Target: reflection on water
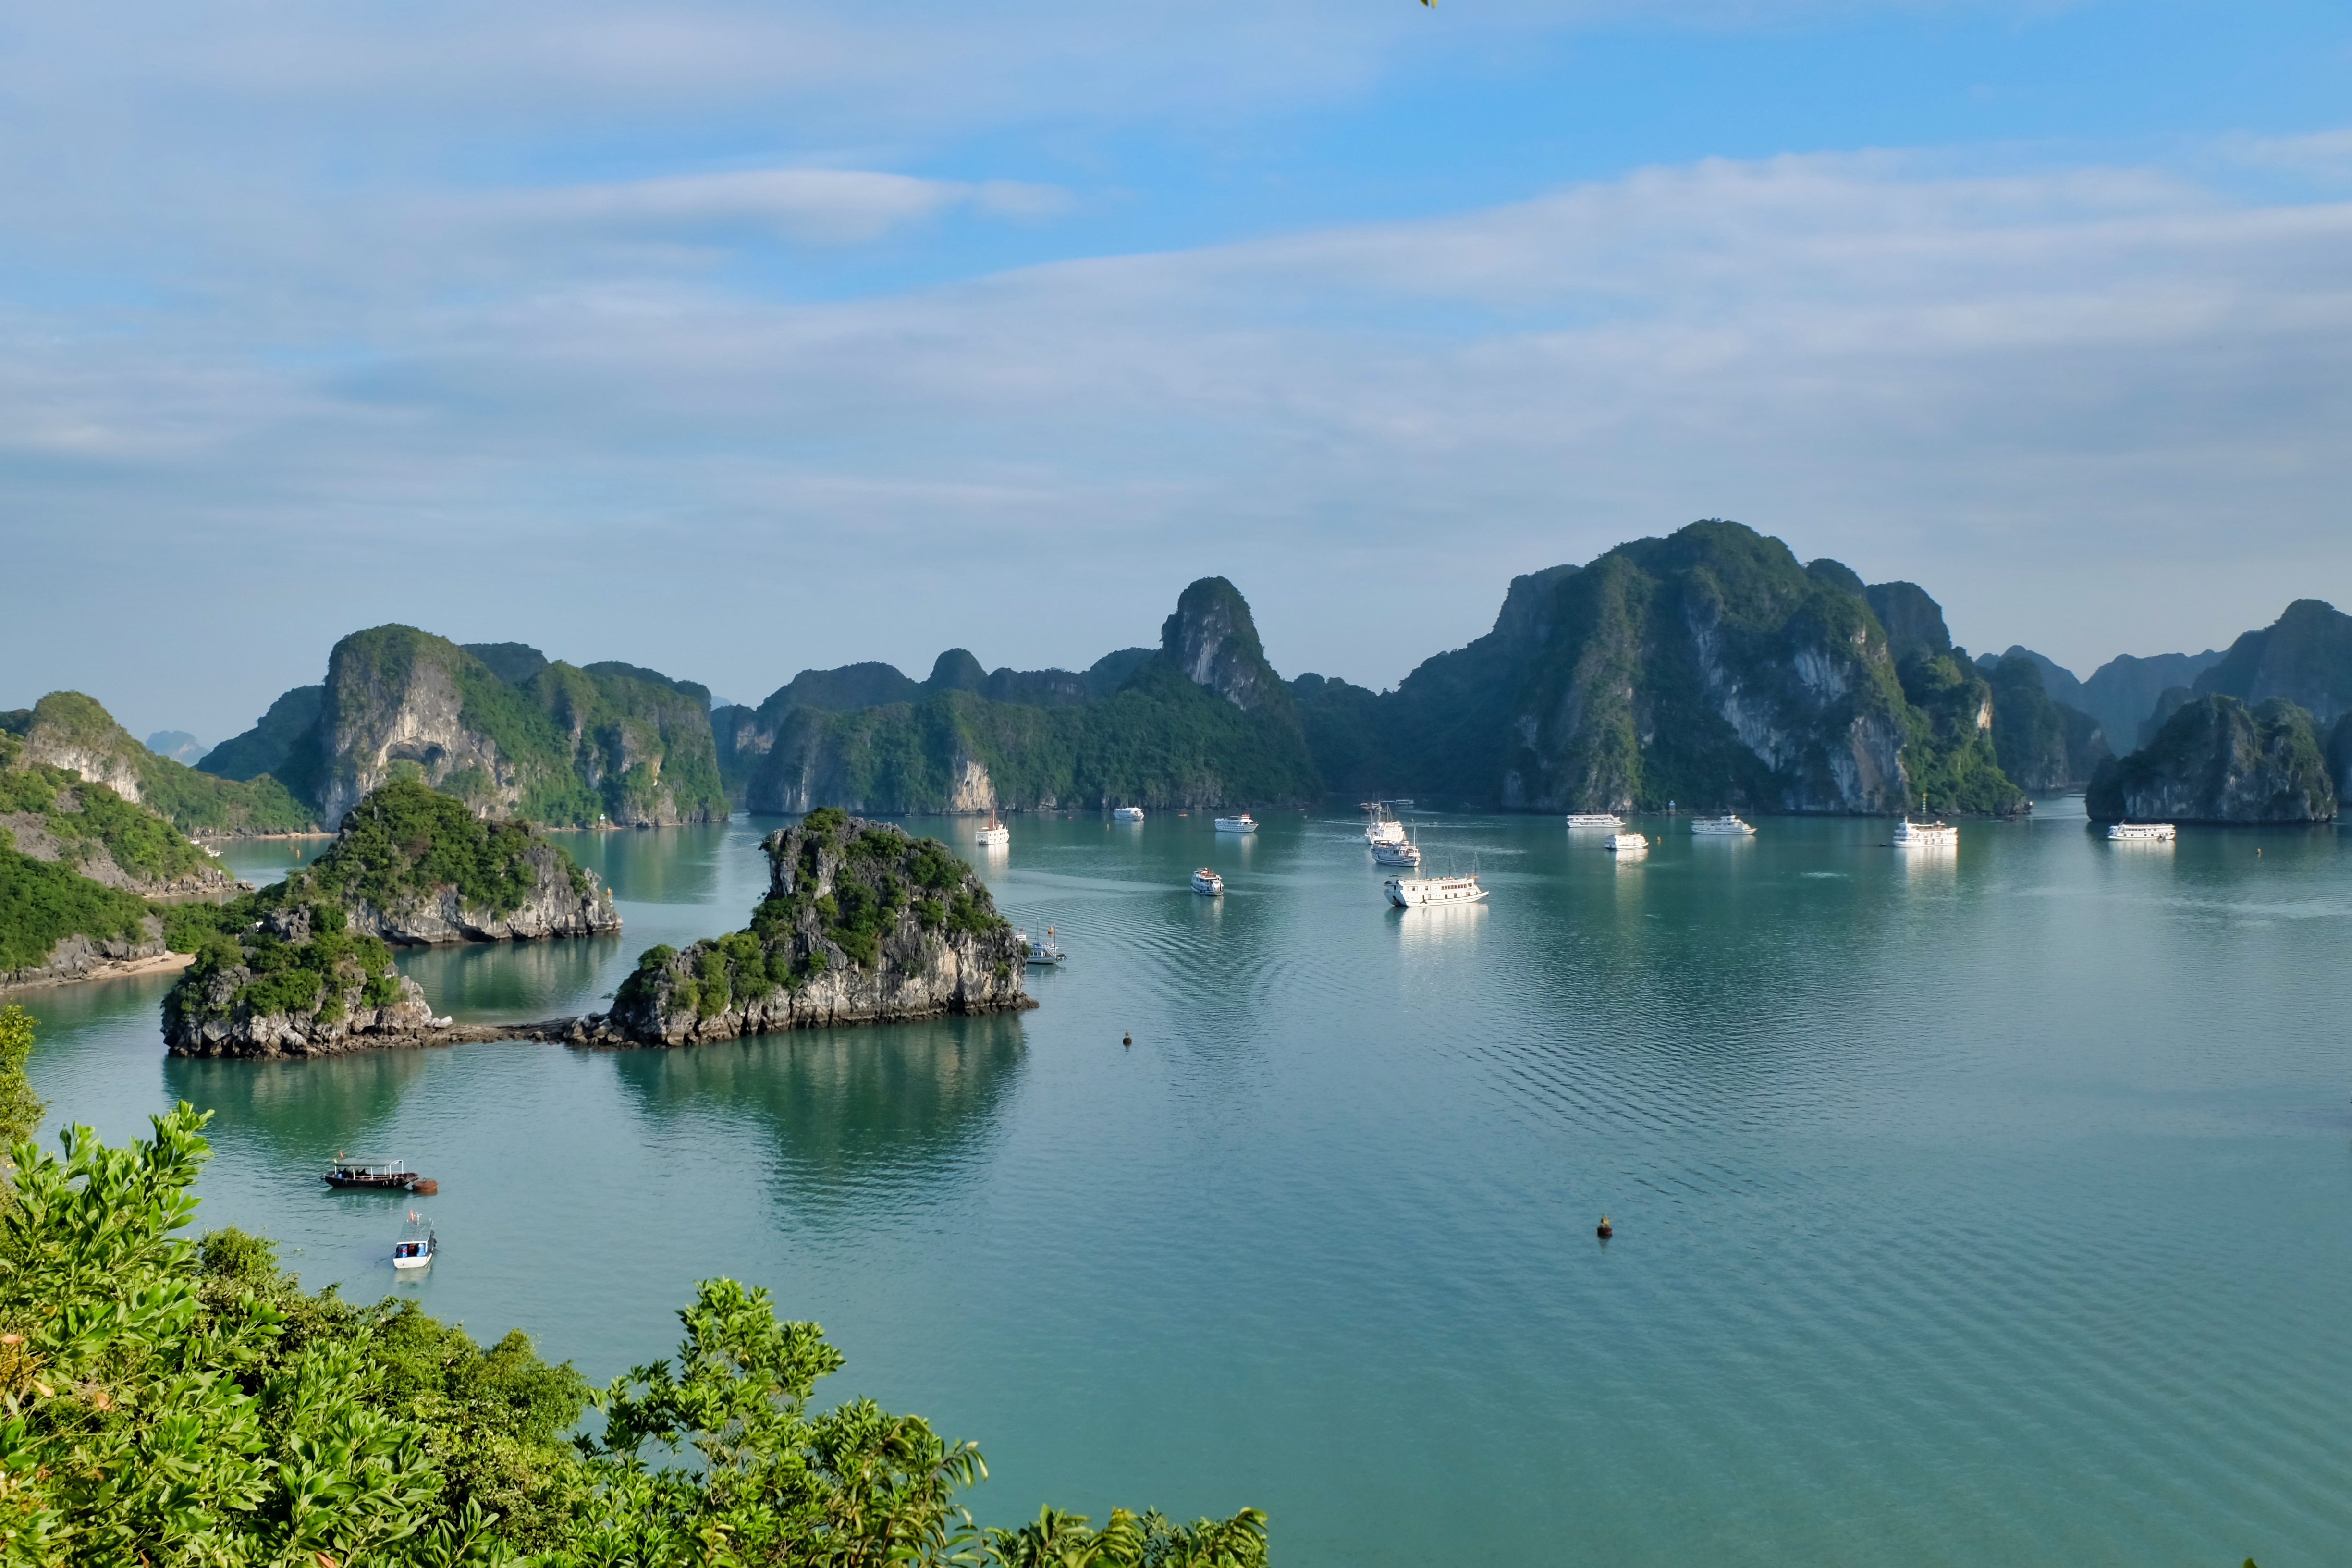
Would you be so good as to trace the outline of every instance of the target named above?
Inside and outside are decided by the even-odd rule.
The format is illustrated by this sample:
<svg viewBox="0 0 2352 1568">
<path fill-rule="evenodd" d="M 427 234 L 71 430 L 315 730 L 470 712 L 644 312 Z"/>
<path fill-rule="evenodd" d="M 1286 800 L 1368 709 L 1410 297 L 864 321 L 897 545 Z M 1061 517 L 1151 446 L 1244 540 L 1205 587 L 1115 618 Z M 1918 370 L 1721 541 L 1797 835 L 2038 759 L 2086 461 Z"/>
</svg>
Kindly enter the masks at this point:
<svg viewBox="0 0 2352 1568">
<path fill-rule="evenodd" d="M 1478 906 L 1391 910 L 1351 814 L 1269 820 L 1250 851 L 1217 843 L 1207 817 L 1019 819 L 1010 854 L 982 870 L 1016 924 L 1057 927 L 1072 964 L 1033 982 L 1045 1005 L 1024 1015 L 628 1054 L 520 1042 L 291 1063 L 166 1062 L 155 1026 L 164 980 L 25 994 L 42 1026 L 31 1071 L 54 1110 L 127 1137 L 180 1094 L 219 1110 L 203 1219 L 278 1237 L 306 1279 L 364 1298 L 402 1288 L 483 1336 L 520 1323 L 599 1381 L 667 1347 L 693 1280 L 722 1274 L 765 1285 L 851 1355 L 850 1385 L 985 1442 L 992 1479 L 971 1500 L 988 1522 L 1144 1494 L 1182 1514 L 1265 1504 L 1295 1565 L 1536 1562 L 1631 1567 L 2337 1561 L 2351 1532 L 2352 1207 L 2341 1018 L 2352 1012 L 2352 860 L 2336 833 L 2193 832 L 2174 848 L 2111 845 L 2087 832 L 2074 819 L 1966 826 L 1959 853 L 1901 859 L 1883 821 L 1769 818 L 1752 842 L 1666 837 L 1646 860 L 1620 862 L 1549 818 L 1417 818 L 1435 869 L 1485 857 L 1493 895 Z M 614 875 L 625 937 L 409 956 L 451 1007 L 562 1015 L 597 1004 L 644 947 L 740 927 L 766 877 L 756 842 L 769 822 L 565 839 Z M 445 1252 L 424 1283 L 395 1287 L 385 1258 L 404 1203 L 326 1194 L 316 1161 L 362 1143 L 428 1171 Z M 1202 863 L 1234 873 L 1223 900 L 1186 890 Z M 973 823 L 910 822 L 948 839 Z"/>
<path fill-rule="evenodd" d="M 436 1014 L 476 1022 L 525 1022 L 603 1009 L 596 984 L 606 972 L 651 943 L 625 933 L 395 950 L 395 962 L 403 973 L 417 982 Z"/>
<path fill-rule="evenodd" d="M 165 1057 L 162 1071 L 169 1097 L 215 1111 L 213 1137 L 258 1140 L 273 1156 L 295 1165 L 321 1165 L 340 1149 L 393 1158 L 395 1153 L 362 1147 L 395 1118 L 405 1097 L 424 1080 L 434 1048 L 360 1051 L 312 1059 L 254 1061 Z"/>
<path fill-rule="evenodd" d="M 553 836 L 583 866 L 598 873 L 620 899 L 653 904 L 696 904 L 710 902 L 719 891 L 723 876 L 722 857 L 755 848 L 759 837 L 782 823 L 770 819 L 740 819 L 734 824 L 566 833 Z"/>
<path fill-rule="evenodd" d="M 920 1194 L 963 1178 L 993 1137 L 997 1109 L 1017 1078 L 1023 1038 L 1020 1015 L 998 1014 L 881 1026 L 796 1031 L 691 1047 L 616 1053 L 612 1058 L 618 1080 L 649 1118 L 693 1127 L 713 1117 L 759 1123 L 780 1182 L 807 1196 L 844 1200 L 853 1191 L 879 1187 Z"/>
</svg>

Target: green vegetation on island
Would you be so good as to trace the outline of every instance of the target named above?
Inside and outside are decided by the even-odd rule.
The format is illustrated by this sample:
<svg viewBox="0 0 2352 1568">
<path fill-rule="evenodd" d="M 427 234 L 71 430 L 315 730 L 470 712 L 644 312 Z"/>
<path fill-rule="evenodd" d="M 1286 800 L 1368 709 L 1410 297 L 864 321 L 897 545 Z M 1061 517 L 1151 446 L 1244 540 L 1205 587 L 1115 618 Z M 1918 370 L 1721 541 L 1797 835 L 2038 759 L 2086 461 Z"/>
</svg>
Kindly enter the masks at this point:
<svg viewBox="0 0 2352 1568">
<path fill-rule="evenodd" d="M 860 1397 L 813 1413 L 816 1384 L 845 1363 L 816 1324 L 780 1320 L 766 1292 L 719 1278 L 698 1286 L 678 1349 L 594 1390 L 569 1363 L 549 1364 L 519 1330 L 486 1347 L 406 1301 L 346 1302 L 334 1288 L 306 1293 L 262 1239 L 224 1228 L 190 1243 L 208 1114 L 181 1104 L 142 1142 L 108 1148 L 85 1126 L 67 1131 L 56 1154 L 18 1140 L 0 1208 L 0 1562 L 19 1568 L 90 1563 L 416 1564 L 421 1568 L 840 1568 L 889 1563 L 985 1568 L 1264 1568 L 1265 1518 L 1255 1510 L 1188 1526 L 1117 1510 L 1103 1530 L 1048 1508 L 1018 1530 L 976 1530 L 961 1500 L 987 1472 L 978 1448 Z M 21 1011 L 0 1008 L 0 1127 L 22 1135 L 39 1112 L 20 1070 L 31 1032 Z"/>
<path fill-rule="evenodd" d="M 462 908 L 502 915 L 515 911 L 539 885 L 538 857 L 551 852 L 559 858 L 567 882 L 574 895 L 589 894 L 591 879 L 566 851 L 542 838 L 528 822 L 477 818 L 460 801 L 404 778 L 386 784 L 367 795 L 345 816 L 337 841 L 307 868 L 298 868 L 269 892 L 282 900 L 331 899 L 345 906 L 393 910 L 451 888 Z"/>
<path fill-rule="evenodd" d="M 0 823 L 11 823 L 22 837 L 26 829 L 37 830 L 54 844 L 58 864 L 88 873 L 111 868 L 119 880 L 149 888 L 184 882 L 208 876 L 224 882 L 203 848 L 153 811 L 123 800 L 108 785 L 85 782 L 77 772 L 24 759 L 22 741 L 0 732 Z"/>
<path fill-rule="evenodd" d="M 178 907 L 169 915 L 167 942 L 177 951 L 192 951 L 195 958 L 164 999 L 165 1034 L 173 1039 L 199 1025 L 241 1016 L 303 1018 L 311 1028 L 341 1024 L 357 1007 L 383 1008 L 400 1001 L 403 988 L 387 943 L 374 935 L 352 930 L 344 909 L 331 901 L 293 904 L 275 887 L 266 905 L 257 893 L 225 905 L 195 904 Z"/>
<path fill-rule="evenodd" d="M 61 864 L 37 859 L 15 849 L 13 832 L 0 826 L 0 978 L 45 966 L 60 942 L 78 935 L 98 942 L 114 939 L 138 941 L 146 935 L 153 910 L 144 900 L 98 882 Z"/>
</svg>

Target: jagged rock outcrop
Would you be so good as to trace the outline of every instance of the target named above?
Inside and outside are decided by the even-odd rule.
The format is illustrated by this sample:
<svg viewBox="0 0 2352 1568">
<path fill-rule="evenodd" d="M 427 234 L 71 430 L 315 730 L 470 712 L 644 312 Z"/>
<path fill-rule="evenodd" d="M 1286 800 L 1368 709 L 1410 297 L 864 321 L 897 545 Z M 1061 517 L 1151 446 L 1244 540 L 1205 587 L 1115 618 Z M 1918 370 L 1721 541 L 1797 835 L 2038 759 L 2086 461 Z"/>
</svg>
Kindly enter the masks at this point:
<svg viewBox="0 0 2352 1568">
<path fill-rule="evenodd" d="M 607 889 L 564 850 L 525 822 L 488 822 L 473 816 L 463 804 L 414 781 L 398 781 L 373 793 L 345 816 L 336 845 L 256 898 L 264 910 L 301 911 L 318 900 L 332 901 L 353 929 L 399 946 L 591 935 L 619 931 L 622 921 Z"/>
<path fill-rule="evenodd" d="M 161 922 L 149 916 L 137 935 L 92 936 L 75 931 L 59 940 L 41 962 L 11 969 L 0 969 L 0 988 L 18 988 L 100 978 L 131 965 L 163 958 L 166 952 Z"/>
<path fill-rule="evenodd" d="M 2188 702 L 2172 714 L 2148 746 L 2101 769 L 2086 794 L 2086 808 L 2093 821 L 2132 820 L 2226 824 L 2288 824 L 2332 821 L 2338 808 L 2336 786 L 2309 713 L 2292 702 L 2275 698 L 2252 708 L 2231 697 L 2209 694 Z"/>
<path fill-rule="evenodd" d="M 604 1031 L 641 1044 L 675 1046 L 788 1029 L 1015 1009 L 1034 1005 L 1024 991 L 1026 946 L 996 912 L 986 889 L 968 867 L 933 839 L 916 840 L 898 827 L 822 808 L 763 842 L 771 865 L 771 889 L 747 930 L 677 950 L 649 949 L 601 1023 Z"/>
</svg>

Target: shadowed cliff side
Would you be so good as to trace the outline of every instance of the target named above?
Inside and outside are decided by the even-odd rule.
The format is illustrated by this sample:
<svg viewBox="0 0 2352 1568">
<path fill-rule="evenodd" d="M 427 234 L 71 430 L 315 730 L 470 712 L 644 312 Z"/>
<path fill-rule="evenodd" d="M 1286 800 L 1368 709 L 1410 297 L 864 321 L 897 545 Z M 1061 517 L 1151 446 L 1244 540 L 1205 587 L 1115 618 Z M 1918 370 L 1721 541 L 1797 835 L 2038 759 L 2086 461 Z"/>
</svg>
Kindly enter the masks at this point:
<svg viewBox="0 0 2352 1568">
<path fill-rule="evenodd" d="M 2252 709 L 2233 697 L 2209 694 L 2184 704 L 2168 718 L 2148 746 L 2103 768 L 2086 793 L 2086 809 L 2093 821 L 2135 820 L 2226 824 L 2293 824 L 2333 820 L 2337 811 L 2337 793 L 2310 714 L 2294 703 L 2276 697 Z"/>
</svg>

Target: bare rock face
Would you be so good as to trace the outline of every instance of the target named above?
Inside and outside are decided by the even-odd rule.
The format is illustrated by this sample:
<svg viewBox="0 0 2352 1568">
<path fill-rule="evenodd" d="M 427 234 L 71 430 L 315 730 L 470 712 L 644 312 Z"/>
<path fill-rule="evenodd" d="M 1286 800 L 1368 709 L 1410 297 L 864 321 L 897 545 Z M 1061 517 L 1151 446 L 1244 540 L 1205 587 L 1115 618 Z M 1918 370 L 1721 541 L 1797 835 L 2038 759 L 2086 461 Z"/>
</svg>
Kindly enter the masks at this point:
<svg viewBox="0 0 2352 1568">
<path fill-rule="evenodd" d="M 972 871 L 935 840 L 916 840 L 898 828 L 821 809 L 766 840 L 772 882 L 749 929 L 677 952 L 663 946 L 647 951 L 603 1024 L 609 1034 L 638 1044 L 674 1046 L 793 1028 L 904 1020 L 1034 1006 L 1024 990 L 1026 951 Z"/>
<path fill-rule="evenodd" d="M 315 1006 L 280 1011 L 257 1011 L 242 995 L 255 978 L 252 968 L 239 965 L 220 968 L 200 977 L 192 973 L 164 999 L 163 1035 L 170 1053 L 182 1056 L 254 1058 L 307 1057 L 394 1046 L 436 1044 L 436 1021 L 415 981 L 394 975 L 394 994 L 378 1005 L 369 1005 L 365 980 L 352 981 L 320 995 Z"/>
</svg>

